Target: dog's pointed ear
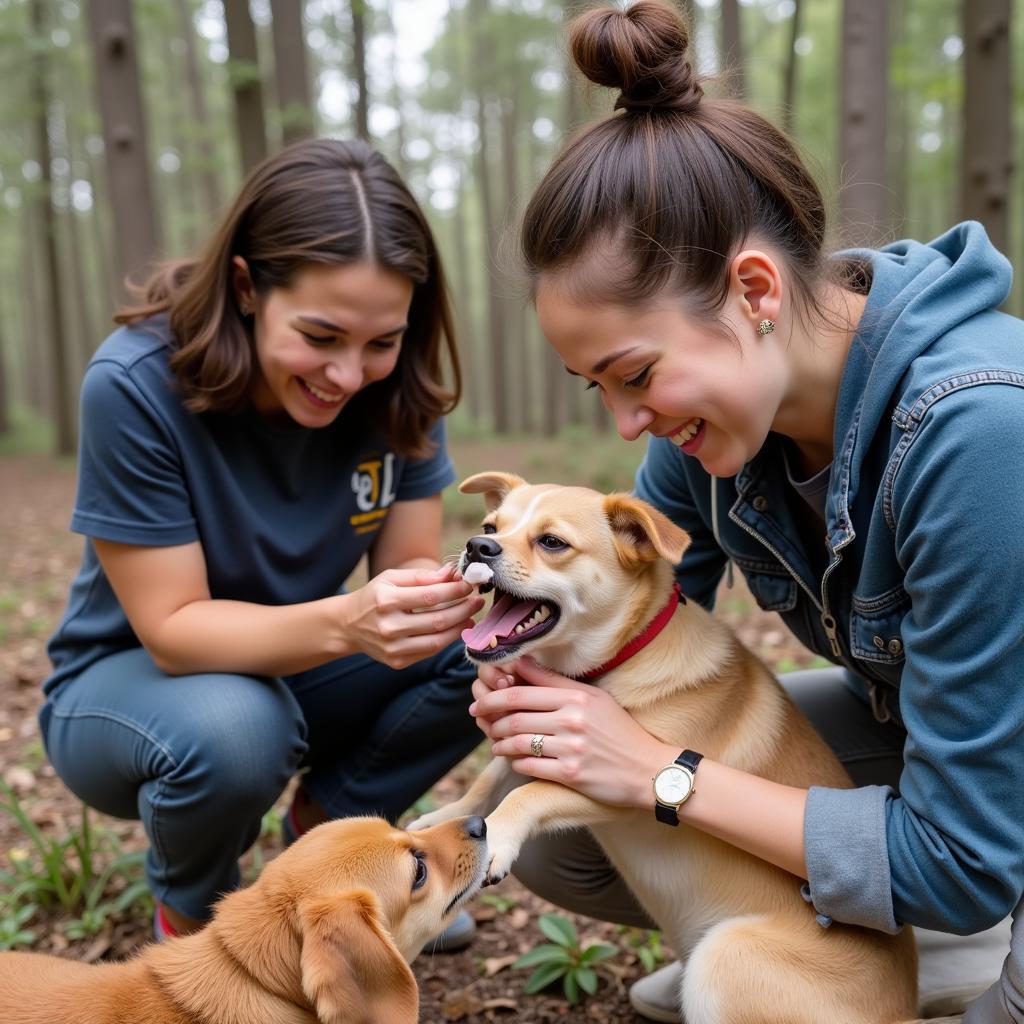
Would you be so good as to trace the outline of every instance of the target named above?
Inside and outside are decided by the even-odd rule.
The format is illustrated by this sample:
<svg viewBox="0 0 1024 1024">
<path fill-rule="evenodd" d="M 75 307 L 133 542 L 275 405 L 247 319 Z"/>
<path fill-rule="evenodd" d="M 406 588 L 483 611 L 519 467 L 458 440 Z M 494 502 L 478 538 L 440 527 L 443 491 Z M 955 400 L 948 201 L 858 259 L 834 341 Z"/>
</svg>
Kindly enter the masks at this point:
<svg viewBox="0 0 1024 1024">
<path fill-rule="evenodd" d="M 389 934 L 380 922 L 380 906 L 377 897 L 368 890 L 354 889 L 304 902 L 298 909 L 302 932 L 301 973 L 303 990 L 314 1006 L 319 1020 L 328 1024 L 416 1024 L 418 1017 L 418 990 L 411 970 Z"/>
<path fill-rule="evenodd" d="M 479 493 L 484 494 L 486 508 L 489 513 L 499 506 L 510 491 L 518 487 L 527 485 L 527 481 L 516 475 L 502 472 L 486 472 L 473 475 L 462 482 L 459 486 L 460 493 L 474 494 Z"/>
<path fill-rule="evenodd" d="M 662 558 L 674 565 L 679 562 L 690 542 L 689 535 L 660 512 L 642 500 L 625 494 L 610 494 L 604 500 L 604 510 L 612 529 L 614 542 L 620 559 L 628 568 Z"/>
</svg>

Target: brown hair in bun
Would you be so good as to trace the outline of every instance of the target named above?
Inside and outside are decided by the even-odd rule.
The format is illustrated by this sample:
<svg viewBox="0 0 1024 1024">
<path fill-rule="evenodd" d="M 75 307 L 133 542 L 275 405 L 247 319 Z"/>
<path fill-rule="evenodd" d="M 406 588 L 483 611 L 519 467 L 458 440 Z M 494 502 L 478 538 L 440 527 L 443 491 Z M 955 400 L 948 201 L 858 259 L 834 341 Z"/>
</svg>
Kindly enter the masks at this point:
<svg viewBox="0 0 1024 1024">
<path fill-rule="evenodd" d="M 589 80 L 599 85 L 621 89 L 615 109 L 656 111 L 660 109 L 686 113 L 695 111 L 703 95 L 703 90 L 686 56 L 689 43 L 689 33 L 686 25 L 676 10 L 661 3 L 644 0 L 623 11 L 612 8 L 593 9 L 575 20 L 570 29 L 570 47 L 575 64 Z"/>
<path fill-rule="evenodd" d="M 685 299 L 689 311 L 712 325 L 727 296 L 729 257 L 750 237 L 770 246 L 783 265 L 799 311 L 810 311 L 824 265 L 825 207 L 819 190 L 789 139 L 769 122 L 739 102 L 706 97 L 686 57 L 688 31 L 678 11 L 663 0 L 640 0 L 623 11 L 604 4 L 577 17 L 570 27 L 571 52 L 581 71 L 593 82 L 621 90 L 616 113 L 584 129 L 571 140 L 542 179 L 525 211 L 520 238 L 521 254 L 533 289 L 541 273 L 554 274 L 579 299 L 640 306 L 668 287 Z"/>
</svg>

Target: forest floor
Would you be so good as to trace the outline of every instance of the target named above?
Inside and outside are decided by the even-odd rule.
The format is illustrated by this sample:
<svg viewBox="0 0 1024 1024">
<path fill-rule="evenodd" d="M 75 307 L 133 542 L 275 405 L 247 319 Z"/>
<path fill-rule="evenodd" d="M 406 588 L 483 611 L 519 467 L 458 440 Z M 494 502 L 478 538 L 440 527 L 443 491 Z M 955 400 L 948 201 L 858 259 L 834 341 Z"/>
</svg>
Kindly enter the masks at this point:
<svg viewBox="0 0 1024 1024">
<path fill-rule="evenodd" d="M 81 539 L 67 530 L 74 493 L 74 466 L 47 457 L 0 455 L 0 773 L 46 848 L 60 852 L 73 869 L 81 858 L 67 840 L 81 833 L 82 805 L 65 788 L 46 761 L 36 723 L 41 683 L 48 671 L 44 643 L 58 619 L 81 553 Z M 613 944 L 620 952 L 600 965 L 598 993 L 571 1007 L 558 985 L 531 996 L 522 993 L 531 970 L 511 966 L 520 954 L 546 941 L 537 924 L 542 913 L 557 911 L 509 879 L 470 905 L 479 926 L 474 944 L 463 953 L 420 957 L 413 966 L 421 988 L 421 1020 L 540 1024 L 551 1021 L 640 1021 L 630 1010 L 626 990 L 660 949 L 654 936 L 570 915 L 584 946 L 594 942 Z M 133 876 L 117 873 L 94 896 L 91 910 L 70 912 L 38 899 L 47 872 L 29 829 L 0 807 L 0 872 L 6 872 L 7 893 L 0 891 L 0 943 L 87 961 L 126 956 L 151 937 L 146 897 L 120 911 L 113 904 Z M 462 474 L 498 467 L 539 479 L 592 484 L 603 489 L 630 488 L 634 452 L 580 438 L 567 442 L 453 443 L 453 455 Z M 738 579 L 735 588 L 721 593 L 717 611 L 737 628 L 743 640 L 777 670 L 811 665 L 813 657 L 793 640 L 774 614 L 760 612 Z M 138 823 L 89 814 L 92 842 L 126 851 L 143 850 L 146 841 Z M 447 550 L 456 551 L 480 518 L 479 499 L 446 492 Z M 439 805 L 460 794 L 487 758 L 482 748 L 460 765 L 424 799 Z M 246 877 L 254 877 L 262 863 L 281 851 L 279 815 L 285 804 L 283 797 L 244 865 Z M 11 899 L 12 878 L 27 882 L 20 902 Z M 109 863 L 114 853 L 100 851 L 97 864 Z"/>
</svg>

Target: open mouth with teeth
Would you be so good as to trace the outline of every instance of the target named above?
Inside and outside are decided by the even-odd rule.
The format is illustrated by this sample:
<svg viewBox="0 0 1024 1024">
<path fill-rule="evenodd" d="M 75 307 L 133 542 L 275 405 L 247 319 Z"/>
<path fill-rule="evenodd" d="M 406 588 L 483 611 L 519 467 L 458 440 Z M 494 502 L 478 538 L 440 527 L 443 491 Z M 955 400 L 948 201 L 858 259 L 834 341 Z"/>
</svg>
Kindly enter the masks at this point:
<svg viewBox="0 0 1024 1024">
<path fill-rule="evenodd" d="M 469 656 L 478 661 L 492 661 L 507 657 L 517 652 L 518 648 L 550 632 L 560 618 L 560 611 L 554 603 L 547 599 L 521 597 L 494 587 L 494 600 L 486 616 L 476 625 L 462 633 L 462 639 L 466 646 Z"/>
</svg>

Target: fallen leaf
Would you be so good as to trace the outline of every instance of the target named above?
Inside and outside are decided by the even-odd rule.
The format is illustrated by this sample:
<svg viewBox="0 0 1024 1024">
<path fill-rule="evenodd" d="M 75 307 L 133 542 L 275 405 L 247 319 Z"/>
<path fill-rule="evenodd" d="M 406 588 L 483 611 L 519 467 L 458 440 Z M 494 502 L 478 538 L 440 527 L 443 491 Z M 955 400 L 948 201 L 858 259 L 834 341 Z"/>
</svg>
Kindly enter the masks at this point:
<svg viewBox="0 0 1024 1024">
<path fill-rule="evenodd" d="M 484 974 L 485 977 L 491 977 L 501 971 L 510 966 L 518 959 L 518 955 L 509 955 L 511 956 L 493 957 L 486 958 L 483 962 Z"/>
</svg>

